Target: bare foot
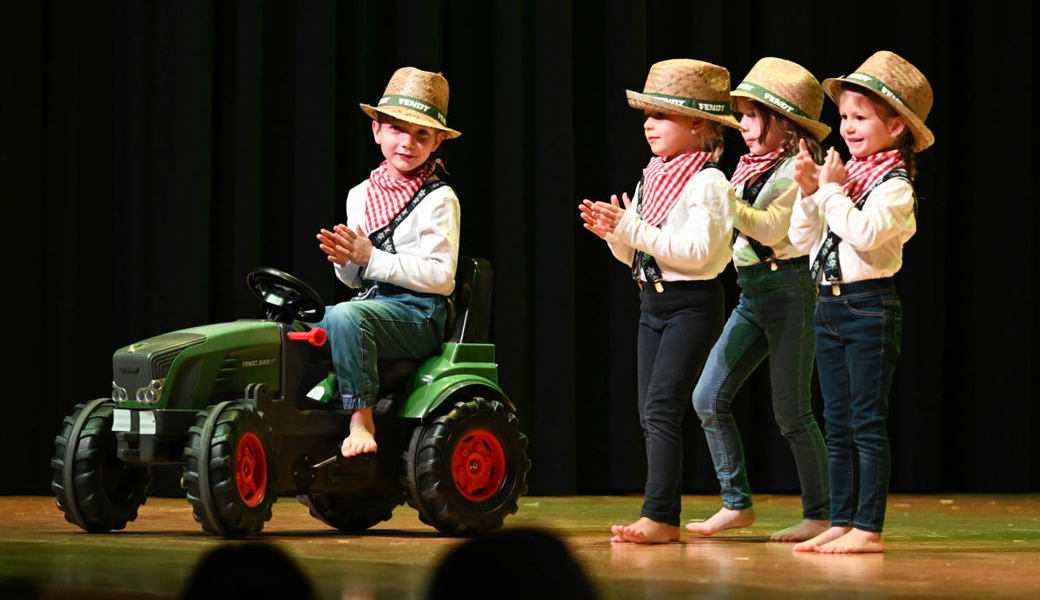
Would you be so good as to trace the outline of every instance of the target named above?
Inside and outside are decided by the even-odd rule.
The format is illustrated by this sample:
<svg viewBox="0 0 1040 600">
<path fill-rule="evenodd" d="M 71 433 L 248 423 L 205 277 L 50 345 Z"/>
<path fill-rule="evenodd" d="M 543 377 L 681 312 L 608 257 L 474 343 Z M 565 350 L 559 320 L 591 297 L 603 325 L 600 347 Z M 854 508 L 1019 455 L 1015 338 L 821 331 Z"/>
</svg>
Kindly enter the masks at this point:
<svg viewBox="0 0 1040 600">
<path fill-rule="evenodd" d="M 842 527 L 832 526 L 814 537 L 808 540 L 795 545 L 792 549 L 794 551 L 814 551 L 819 547 L 841 537 L 846 533 L 851 530 L 851 527 Z"/>
<path fill-rule="evenodd" d="M 823 520 L 817 520 L 803 519 L 802 521 L 790 527 L 775 532 L 769 536 L 769 541 L 786 542 L 800 542 L 811 539 L 825 531 L 829 528 L 829 521 Z"/>
<path fill-rule="evenodd" d="M 646 517 L 642 517 L 629 526 L 617 525 L 612 526 L 611 530 L 614 535 L 610 542 L 619 543 L 624 542 L 646 544 L 655 544 L 680 541 L 679 526 L 672 526 L 665 523 L 652 520 Z"/>
<path fill-rule="evenodd" d="M 371 408 L 355 410 L 351 415 L 349 436 L 342 441 L 341 452 L 344 457 L 352 457 L 360 454 L 377 452 L 377 444 L 374 437 L 375 427 Z"/>
<path fill-rule="evenodd" d="M 830 554 L 869 553 L 879 553 L 883 551 L 883 546 L 880 532 L 871 532 L 854 528 L 835 540 L 817 547 L 815 551 L 819 553 Z"/>
<path fill-rule="evenodd" d="M 720 531 L 747 527 L 751 525 L 755 522 L 755 514 L 752 508 L 737 510 L 723 507 L 711 517 L 705 521 L 698 523 L 690 523 L 686 525 L 686 530 L 703 535 L 712 535 Z"/>
</svg>

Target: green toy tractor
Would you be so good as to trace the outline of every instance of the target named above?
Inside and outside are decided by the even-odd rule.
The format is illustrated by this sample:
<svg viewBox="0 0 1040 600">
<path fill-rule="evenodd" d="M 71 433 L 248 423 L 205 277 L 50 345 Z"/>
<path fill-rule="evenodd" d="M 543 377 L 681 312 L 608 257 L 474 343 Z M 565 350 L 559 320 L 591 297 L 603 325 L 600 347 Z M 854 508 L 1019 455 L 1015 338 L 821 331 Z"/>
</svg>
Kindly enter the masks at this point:
<svg viewBox="0 0 1040 600">
<path fill-rule="evenodd" d="M 65 418 L 55 442 L 52 488 L 66 520 L 91 533 L 119 530 L 135 519 L 147 495 L 152 465 L 183 465 L 181 485 L 204 531 L 229 538 L 260 533 L 278 496 L 296 496 L 317 519 L 344 531 L 361 531 L 390 518 L 395 507 L 406 502 L 416 509 L 422 521 L 446 534 L 473 535 L 501 527 L 505 517 L 515 512 L 530 466 L 514 406 L 498 384 L 493 344 L 488 343 L 492 270 L 485 259 L 460 257 L 445 340 L 438 354 L 422 362 L 401 360 L 379 362 L 381 398 L 374 411 L 379 452 L 350 458 L 340 456 L 340 444 L 348 432 L 350 411 L 309 398 L 307 393 L 332 370 L 323 330 L 302 324 L 320 320 L 326 304 L 305 282 L 275 269 L 261 269 L 250 273 L 246 283 L 261 300 L 265 318 L 206 325 L 163 334 L 119 349 L 113 355 L 113 395 L 80 404 Z"/>
</svg>

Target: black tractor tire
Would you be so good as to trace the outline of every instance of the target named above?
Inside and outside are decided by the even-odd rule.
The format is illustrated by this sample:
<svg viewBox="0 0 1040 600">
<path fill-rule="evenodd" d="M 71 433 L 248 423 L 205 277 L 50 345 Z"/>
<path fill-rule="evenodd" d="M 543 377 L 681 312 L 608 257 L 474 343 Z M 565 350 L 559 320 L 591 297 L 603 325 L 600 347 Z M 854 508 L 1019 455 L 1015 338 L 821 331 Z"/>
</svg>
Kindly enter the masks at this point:
<svg viewBox="0 0 1040 600">
<path fill-rule="evenodd" d="M 337 529 L 349 532 L 357 532 L 365 530 L 379 523 L 390 519 L 394 509 L 405 501 L 404 492 L 400 491 L 390 495 L 373 493 L 369 494 L 347 495 L 328 493 L 316 493 L 297 495 L 298 500 L 309 508 L 312 516 Z"/>
<path fill-rule="evenodd" d="M 91 533 L 98 533 L 124 529 L 127 523 L 136 519 L 139 507 L 145 503 L 150 474 L 149 467 L 122 462 L 117 456 L 115 435 L 112 431 L 114 403 L 102 398 L 83 404 L 78 404 L 70 415 L 64 418 L 61 432 L 55 437 L 55 454 L 51 461 L 53 473 L 51 487 L 56 496 L 57 507 L 64 512 L 66 520 Z"/>
<path fill-rule="evenodd" d="M 186 459 L 182 481 L 195 518 L 207 532 L 227 538 L 243 537 L 259 533 L 272 515 L 272 505 L 277 500 L 275 464 L 270 431 L 256 412 L 246 405 L 228 401 L 211 406 L 199 412 L 190 429 L 184 453 Z"/>
<path fill-rule="evenodd" d="M 478 535 L 501 527 L 506 516 L 517 512 L 517 499 L 527 491 L 526 476 L 532 464 L 526 455 L 527 437 L 520 432 L 518 419 L 508 407 L 499 402 L 476 397 L 456 402 L 450 410 L 427 425 L 415 428 L 406 457 L 406 484 L 409 491 L 409 504 L 418 510 L 420 519 L 443 533 L 454 535 Z"/>
</svg>

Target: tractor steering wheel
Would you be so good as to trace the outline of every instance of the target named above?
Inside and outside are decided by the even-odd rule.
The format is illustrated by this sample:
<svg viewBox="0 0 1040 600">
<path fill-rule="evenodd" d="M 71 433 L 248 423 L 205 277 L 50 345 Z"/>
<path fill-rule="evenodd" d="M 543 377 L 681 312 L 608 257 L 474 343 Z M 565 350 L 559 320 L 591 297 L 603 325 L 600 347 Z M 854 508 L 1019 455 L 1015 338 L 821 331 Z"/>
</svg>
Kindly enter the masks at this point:
<svg viewBox="0 0 1040 600">
<path fill-rule="evenodd" d="M 283 323 L 290 324 L 295 320 L 311 323 L 319 321 L 324 317 L 325 303 L 316 291 L 299 278 L 277 269 L 263 267 L 249 273 L 247 277 L 247 283 L 252 293 L 262 301 L 262 309 L 267 319 Z"/>
</svg>

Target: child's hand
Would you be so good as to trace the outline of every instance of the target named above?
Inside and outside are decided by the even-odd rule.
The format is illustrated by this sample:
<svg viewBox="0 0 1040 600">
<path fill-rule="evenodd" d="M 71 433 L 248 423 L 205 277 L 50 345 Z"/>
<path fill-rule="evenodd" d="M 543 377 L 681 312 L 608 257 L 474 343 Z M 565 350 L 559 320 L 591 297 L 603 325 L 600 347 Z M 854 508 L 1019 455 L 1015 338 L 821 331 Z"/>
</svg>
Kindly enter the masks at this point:
<svg viewBox="0 0 1040 600">
<path fill-rule="evenodd" d="M 328 260 L 342 266 L 348 262 L 366 267 L 370 259 L 373 247 L 369 239 L 358 226 L 356 232 L 349 229 L 346 225 L 338 224 L 330 231 L 323 228 L 317 236 L 320 249 L 328 255 Z"/>
<path fill-rule="evenodd" d="M 810 196 L 818 190 L 819 184 L 820 171 L 819 167 L 813 160 L 811 155 L 805 145 L 804 140 L 799 140 L 799 151 L 796 158 L 794 178 L 801 190 L 803 197 Z"/>
<path fill-rule="evenodd" d="M 833 147 L 829 148 L 819 173 L 819 185 L 823 185 L 827 183 L 832 183 L 844 184 L 847 176 L 844 164 L 838 152 Z"/>
<path fill-rule="evenodd" d="M 370 239 L 363 232 L 360 225 L 356 226 L 356 231 L 352 231 L 346 226 L 342 224 L 338 224 L 334 228 L 339 237 L 345 242 L 342 246 L 351 262 L 363 267 L 367 266 L 371 257 L 373 246 Z"/>
<path fill-rule="evenodd" d="M 598 237 L 604 239 L 608 232 L 605 228 L 599 221 L 595 212 L 595 204 L 588 199 L 584 199 L 582 203 L 578 206 L 582 220 L 584 221 L 583 226 Z"/>
<path fill-rule="evenodd" d="M 622 197 L 624 208 L 620 206 L 617 195 L 611 195 L 611 203 L 595 202 L 585 199 L 579 208 L 584 223 L 584 227 L 602 239 L 613 232 L 627 209 L 632 205 L 626 192 Z"/>
<path fill-rule="evenodd" d="M 329 261 L 341 266 L 350 261 L 349 254 L 345 247 L 347 241 L 338 234 L 332 231 L 323 228 L 316 237 L 319 241 L 319 248 L 326 253 Z M 340 227 L 340 224 L 335 227 Z"/>
</svg>

